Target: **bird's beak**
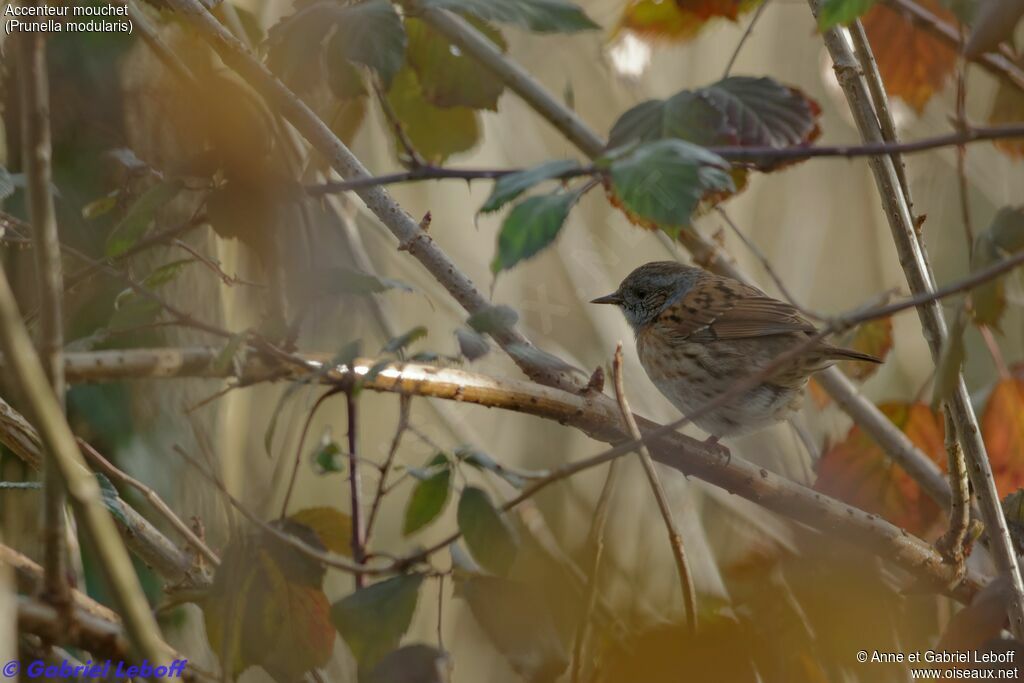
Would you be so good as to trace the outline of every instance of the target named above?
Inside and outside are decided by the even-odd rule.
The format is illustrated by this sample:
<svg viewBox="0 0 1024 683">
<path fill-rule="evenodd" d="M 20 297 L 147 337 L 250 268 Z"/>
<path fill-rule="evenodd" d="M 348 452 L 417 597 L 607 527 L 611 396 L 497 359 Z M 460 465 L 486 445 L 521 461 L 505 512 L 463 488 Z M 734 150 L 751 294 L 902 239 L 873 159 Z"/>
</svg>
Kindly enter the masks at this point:
<svg viewBox="0 0 1024 683">
<path fill-rule="evenodd" d="M 608 304 L 619 305 L 624 301 L 618 292 L 614 292 L 612 293 L 595 299 L 589 302 L 595 304 Z"/>
</svg>

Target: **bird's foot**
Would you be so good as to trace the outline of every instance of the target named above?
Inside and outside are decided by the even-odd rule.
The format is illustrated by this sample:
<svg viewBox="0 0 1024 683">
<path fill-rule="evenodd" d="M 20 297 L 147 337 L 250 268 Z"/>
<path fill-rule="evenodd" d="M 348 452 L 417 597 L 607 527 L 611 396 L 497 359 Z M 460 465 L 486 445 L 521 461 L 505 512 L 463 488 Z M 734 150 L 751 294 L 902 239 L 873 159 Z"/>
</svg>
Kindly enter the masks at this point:
<svg viewBox="0 0 1024 683">
<path fill-rule="evenodd" d="M 702 443 L 706 448 L 713 451 L 722 459 L 721 466 L 725 467 L 729 465 L 731 461 L 731 452 L 729 448 L 723 444 L 719 442 L 719 437 L 715 436 L 710 436 Z"/>
</svg>

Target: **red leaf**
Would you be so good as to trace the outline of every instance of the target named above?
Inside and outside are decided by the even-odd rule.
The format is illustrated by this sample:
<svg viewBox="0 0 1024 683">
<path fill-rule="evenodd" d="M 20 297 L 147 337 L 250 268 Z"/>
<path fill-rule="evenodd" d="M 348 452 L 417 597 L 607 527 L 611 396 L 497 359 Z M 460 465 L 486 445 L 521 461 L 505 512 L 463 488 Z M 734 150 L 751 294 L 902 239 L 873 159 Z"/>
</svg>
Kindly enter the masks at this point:
<svg viewBox="0 0 1024 683">
<path fill-rule="evenodd" d="M 923 536 L 940 518 L 940 509 L 901 468 L 896 465 L 858 426 L 854 426 L 843 441 L 833 446 L 822 458 L 817 467 L 818 475 L 814 488 L 870 512 L 878 514 L 895 524 Z M 907 435 L 913 443 L 943 467 L 946 463 L 942 419 L 925 404 L 887 403 L 879 406 L 883 413 Z"/>
</svg>

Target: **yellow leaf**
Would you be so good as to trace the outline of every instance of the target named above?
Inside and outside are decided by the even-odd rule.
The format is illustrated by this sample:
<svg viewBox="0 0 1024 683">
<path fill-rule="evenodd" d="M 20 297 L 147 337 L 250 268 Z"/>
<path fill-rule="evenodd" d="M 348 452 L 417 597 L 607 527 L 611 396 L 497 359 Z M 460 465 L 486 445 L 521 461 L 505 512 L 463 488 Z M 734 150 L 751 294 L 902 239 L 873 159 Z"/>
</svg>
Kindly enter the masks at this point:
<svg viewBox="0 0 1024 683">
<path fill-rule="evenodd" d="M 303 509 L 289 516 L 289 519 L 309 527 L 317 536 L 326 548 L 332 552 L 343 555 L 351 556 L 351 535 L 352 523 L 349 515 L 335 508 L 323 506 Z"/>
</svg>

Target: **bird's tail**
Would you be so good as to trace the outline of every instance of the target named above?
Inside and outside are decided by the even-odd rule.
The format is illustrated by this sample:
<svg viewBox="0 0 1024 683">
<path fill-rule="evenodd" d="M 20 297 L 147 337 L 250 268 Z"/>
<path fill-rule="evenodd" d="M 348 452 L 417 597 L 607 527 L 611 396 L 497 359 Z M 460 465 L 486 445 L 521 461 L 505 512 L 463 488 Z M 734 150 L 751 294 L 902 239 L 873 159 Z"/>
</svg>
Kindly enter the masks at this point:
<svg viewBox="0 0 1024 683">
<path fill-rule="evenodd" d="M 830 347 L 830 356 L 836 359 L 845 359 L 862 361 L 880 364 L 884 361 L 875 356 L 850 349 L 835 347 Z"/>
</svg>

